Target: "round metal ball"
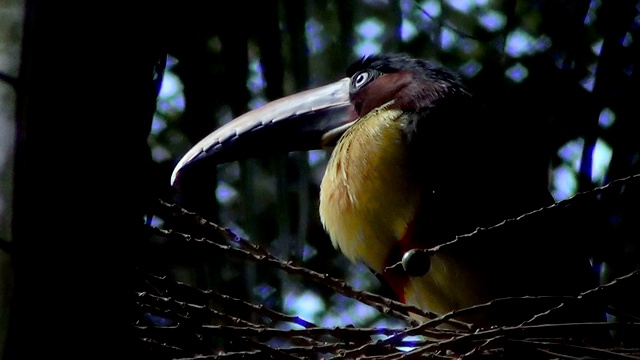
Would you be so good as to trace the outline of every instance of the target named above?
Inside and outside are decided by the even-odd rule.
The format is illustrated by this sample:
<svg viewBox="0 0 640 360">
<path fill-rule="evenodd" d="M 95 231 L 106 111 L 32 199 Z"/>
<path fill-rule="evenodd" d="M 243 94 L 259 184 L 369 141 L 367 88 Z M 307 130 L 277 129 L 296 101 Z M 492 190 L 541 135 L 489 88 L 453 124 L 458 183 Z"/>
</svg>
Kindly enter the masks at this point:
<svg viewBox="0 0 640 360">
<path fill-rule="evenodd" d="M 404 253 L 401 263 L 405 271 L 408 275 L 413 277 L 426 275 L 430 269 L 430 257 L 427 252 L 415 249 L 413 249 Z"/>
</svg>

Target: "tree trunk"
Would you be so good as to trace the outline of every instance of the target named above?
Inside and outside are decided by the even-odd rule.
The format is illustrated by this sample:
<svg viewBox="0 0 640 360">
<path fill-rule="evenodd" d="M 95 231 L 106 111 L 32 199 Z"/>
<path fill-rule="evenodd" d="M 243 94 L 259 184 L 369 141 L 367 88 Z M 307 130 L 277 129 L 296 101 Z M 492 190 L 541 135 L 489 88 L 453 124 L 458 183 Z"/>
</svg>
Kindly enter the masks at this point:
<svg viewBox="0 0 640 360">
<path fill-rule="evenodd" d="M 145 187 L 151 161 L 147 142 L 159 81 L 154 80 L 154 68 L 162 64 L 160 4 L 156 2 L 121 8 L 111 3 L 102 7 L 85 5 L 72 8 L 44 1 L 27 1 L 22 60 L 19 80 L 16 147 L 12 261 L 14 267 L 15 285 L 4 359 L 46 357 L 120 357 L 124 354 L 132 355 L 132 328 L 134 261 L 139 254 L 138 246 L 143 238 L 143 216 L 150 197 Z"/>
</svg>

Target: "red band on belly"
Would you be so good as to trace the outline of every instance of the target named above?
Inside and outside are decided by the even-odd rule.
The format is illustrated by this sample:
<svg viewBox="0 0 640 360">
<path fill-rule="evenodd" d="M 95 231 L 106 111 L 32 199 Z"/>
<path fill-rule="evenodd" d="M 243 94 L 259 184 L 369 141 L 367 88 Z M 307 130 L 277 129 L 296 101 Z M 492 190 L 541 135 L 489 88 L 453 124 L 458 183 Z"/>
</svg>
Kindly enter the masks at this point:
<svg viewBox="0 0 640 360">
<path fill-rule="evenodd" d="M 397 266 L 392 269 L 386 269 L 389 267 L 400 263 L 404 254 L 408 251 L 416 248 L 420 248 L 419 243 L 417 240 L 414 223 L 412 220 L 408 225 L 406 232 L 390 251 L 384 263 L 385 268 L 383 271 L 382 276 L 392 289 L 400 302 L 405 302 L 405 288 L 409 280 L 409 277 L 401 266 Z"/>
</svg>

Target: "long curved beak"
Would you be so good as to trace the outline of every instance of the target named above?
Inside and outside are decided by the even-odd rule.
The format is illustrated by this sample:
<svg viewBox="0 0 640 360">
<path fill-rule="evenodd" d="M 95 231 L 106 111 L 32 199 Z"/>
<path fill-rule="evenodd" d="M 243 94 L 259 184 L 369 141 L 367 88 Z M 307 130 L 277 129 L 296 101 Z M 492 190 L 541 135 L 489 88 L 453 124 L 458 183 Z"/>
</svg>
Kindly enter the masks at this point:
<svg viewBox="0 0 640 360">
<path fill-rule="evenodd" d="M 358 117 L 349 99 L 349 78 L 344 78 L 334 83 L 288 96 L 268 103 L 237 118 L 219 128 L 200 141 L 183 156 L 174 169 L 171 178 L 171 184 L 177 186 L 179 178 L 191 168 L 193 164 L 206 164 L 210 166 L 241 159 L 263 156 L 280 152 L 317 149 L 329 145 L 353 124 Z"/>
</svg>

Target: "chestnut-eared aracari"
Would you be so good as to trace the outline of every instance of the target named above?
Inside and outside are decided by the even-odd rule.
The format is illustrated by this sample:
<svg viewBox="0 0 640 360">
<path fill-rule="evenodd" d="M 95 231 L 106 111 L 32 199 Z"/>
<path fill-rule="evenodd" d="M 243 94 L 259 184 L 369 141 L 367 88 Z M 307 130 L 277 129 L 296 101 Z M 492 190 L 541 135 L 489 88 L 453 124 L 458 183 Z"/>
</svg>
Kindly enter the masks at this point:
<svg viewBox="0 0 640 360">
<path fill-rule="evenodd" d="M 175 185 L 198 164 L 216 164 L 283 151 L 332 148 L 320 191 L 320 218 L 334 246 L 351 260 L 363 262 L 384 279 L 399 300 L 439 314 L 504 297 L 531 295 L 575 295 L 594 284 L 588 261 L 566 246 L 552 228 L 523 233 L 516 238 L 502 238 L 497 230 L 494 239 L 483 241 L 461 241 L 445 247 L 431 255 L 412 249 L 428 249 L 474 231 L 477 227 L 488 227 L 551 204 L 553 200 L 548 190 L 546 173 L 517 152 L 520 138 L 510 130 L 518 129 L 517 119 L 507 122 L 501 121 L 483 106 L 452 73 L 425 61 L 402 54 L 365 56 L 347 69 L 348 77 L 331 84 L 276 100 L 243 115 L 217 129 L 188 151 L 175 167 L 171 181 Z M 532 313 L 518 314 L 518 309 L 492 310 L 466 319 L 484 325 L 525 321 Z M 401 262 L 404 267 L 390 266 Z"/>
</svg>

